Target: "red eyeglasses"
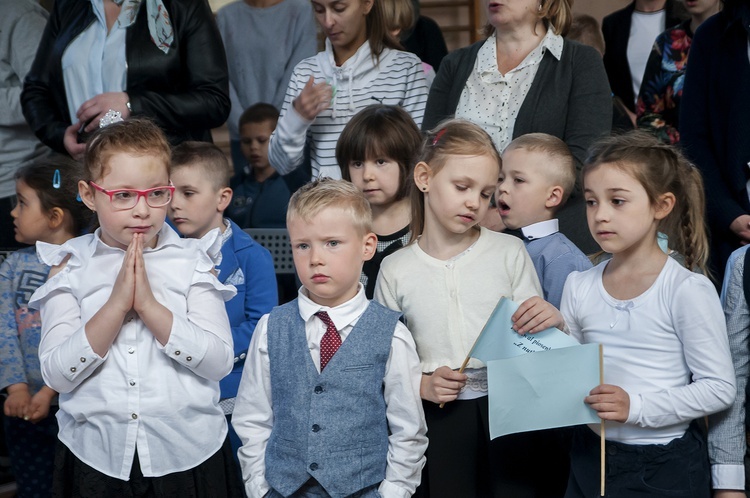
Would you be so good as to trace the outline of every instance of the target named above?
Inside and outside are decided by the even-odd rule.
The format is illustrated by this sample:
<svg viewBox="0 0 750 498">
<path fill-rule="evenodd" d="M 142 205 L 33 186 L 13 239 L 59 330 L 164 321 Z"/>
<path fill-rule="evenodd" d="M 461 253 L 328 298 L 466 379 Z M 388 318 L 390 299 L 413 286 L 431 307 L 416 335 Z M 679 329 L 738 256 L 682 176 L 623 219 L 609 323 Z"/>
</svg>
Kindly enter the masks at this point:
<svg viewBox="0 0 750 498">
<path fill-rule="evenodd" d="M 107 190 L 90 180 L 90 185 L 110 198 L 111 205 L 116 210 L 127 210 L 135 207 L 142 196 L 149 207 L 156 208 L 162 207 L 170 203 L 175 189 L 173 185 L 156 187 L 144 190 L 130 189 L 121 189 Z"/>
</svg>

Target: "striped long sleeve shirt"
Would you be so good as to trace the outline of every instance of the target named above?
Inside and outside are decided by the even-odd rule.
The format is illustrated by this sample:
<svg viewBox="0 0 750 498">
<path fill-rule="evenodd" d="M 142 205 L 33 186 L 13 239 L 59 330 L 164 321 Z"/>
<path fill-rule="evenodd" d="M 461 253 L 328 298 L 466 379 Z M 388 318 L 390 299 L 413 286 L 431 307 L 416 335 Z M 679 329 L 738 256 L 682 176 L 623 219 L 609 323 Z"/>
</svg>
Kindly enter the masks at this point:
<svg viewBox="0 0 750 498">
<path fill-rule="evenodd" d="M 364 43 L 355 54 L 341 66 L 336 67 L 330 42 L 326 39 L 326 50 L 302 61 L 295 68 L 287 90 L 278 125 L 270 140 L 269 162 L 281 174 L 286 174 L 302 165 L 305 146 L 308 142 L 313 179 L 322 176 L 341 178 L 341 173 L 335 158 L 336 143 L 344 127 L 357 112 L 372 104 L 398 105 L 405 109 L 420 127 L 424 112 L 428 90 L 421 62 L 418 57 L 410 53 L 385 48 L 377 61 L 371 56 L 369 42 Z M 316 83 L 328 82 L 332 87 L 334 95 L 330 106 L 319 114 L 313 121 L 306 121 L 294 108 L 292 103 L 302 90 L 312 74 Z"/>
</svg>

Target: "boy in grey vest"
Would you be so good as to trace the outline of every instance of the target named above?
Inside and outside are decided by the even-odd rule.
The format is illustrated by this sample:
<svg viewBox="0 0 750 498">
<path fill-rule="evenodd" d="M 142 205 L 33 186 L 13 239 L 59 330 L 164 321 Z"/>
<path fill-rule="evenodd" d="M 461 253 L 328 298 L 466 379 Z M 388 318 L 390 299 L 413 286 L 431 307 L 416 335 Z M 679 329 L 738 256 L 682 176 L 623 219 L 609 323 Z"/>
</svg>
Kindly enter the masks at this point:
<svg viewBox="0 0 750 498">
<path fill-rule="evenodd" d="M 427 445 L 426 430 L 419 391 L 421 372 L 413 338 L 407 328 L 399 321 L 400 314 L 367 300 L 358 279 L 364 262 L 374 255 L 377 239 L 371 229 L 371 208 L 361 192 L 349 182 L 324 178 L 305 185 L 292 196 L 286 216 L 296 270 L 303 285 L 296 300 L 275 309 L 261 318 L 253 335 L 237 398 L 232 423 L 243 444 L 238 452 L 247 496 L 344 497 L 406 497 L 412 495 L 419 483 Z"/>
</svg>

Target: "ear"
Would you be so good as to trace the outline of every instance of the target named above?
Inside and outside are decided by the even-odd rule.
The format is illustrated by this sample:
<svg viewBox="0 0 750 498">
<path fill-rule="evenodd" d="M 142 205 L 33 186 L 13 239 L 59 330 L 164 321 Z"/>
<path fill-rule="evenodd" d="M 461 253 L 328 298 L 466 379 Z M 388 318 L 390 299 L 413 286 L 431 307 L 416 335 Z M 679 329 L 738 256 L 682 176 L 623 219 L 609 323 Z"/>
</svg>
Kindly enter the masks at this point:
<svg viewBox="0 0 750 498">
<path fill-rule="evenodd" d="M 47 213 L 48 219 L 48 225 L 50 229 L 54 230 L 60 227 L 64 220 L 64 210 L 58 207 L 54 207 Z"/>
<path fill-rule="evenodd" d="M 370 12 L 374 4 L 374 0 L 362 0 L 364 15 L 367 16 Z"/>
<path fill-rule="evenodd" d="M 364 248 L 363 257 L 363 261 L 367 261 L 371 259 L 375 255 L 377 247 L 377 235 L 371 232 L 364 236 L 363 242 Z"/>
<path fill-rule="evenodd" d="M 547 194 L 547 198 L 545 202 L 545 207 L 549 209 L 554 207 L 559 206 L 562 201 L 564 191 L 562 187 L 558 185 L 556 185 L 549 188 Z"/>
<path fill-rule="evenodd" d="M 414 172 L 414 180 L 416 185 L 419 190 L 425 193 L 429 191 L 429 180 L 432 178 L 433 174 L 431 167 L 426 163 L 421 161 L 415 165 Z"/>
<path fill-rule="evenodd" d="M 654 215 L 656 220 L 661 220 L 667 217 L 672 211 L 675 205 L 676 199 L 673 193 L 669 192 L 661 195 L 657 200 L 654 206 L 655 213 Z"/>
<path fill-rule="evenodd" d="M 82 201 L 91 211 L 96 212 L 94 200 L 94 195 L 93 188 L 85 181 L 81 180 L 78 184 L 79 195 Z"/>
<path fill-rule="evenodd" d="M 226 187 L 219 190 L 218 195 L 218 201 L 217 210 L 221 212 L 225 211 L 231 201 L 233 193 L 232 188 Z"/>
</svg>

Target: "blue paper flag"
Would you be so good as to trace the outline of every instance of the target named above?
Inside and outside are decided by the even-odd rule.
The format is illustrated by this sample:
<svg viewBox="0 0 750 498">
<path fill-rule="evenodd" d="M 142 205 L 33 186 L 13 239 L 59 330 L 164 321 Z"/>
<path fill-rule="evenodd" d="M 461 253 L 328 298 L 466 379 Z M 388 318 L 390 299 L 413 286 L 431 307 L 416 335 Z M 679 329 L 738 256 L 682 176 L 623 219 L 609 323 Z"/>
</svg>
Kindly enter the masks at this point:
<svg viewBox="0 0 750 498">
<path fill-rule="evenodd" d="M 487 366 L 490 437 L 494 438 L 508 434 L 559 427 L 600 422 L 596 412 L 583 402 L 592 388 L 599 384 L 599 344 L 585 344 L 572 347 L 521 355 L 513 358 L 488 361 Z"/>
<path fill-rule="evenodd" d="M 503 297 L 498 303 L 468 355 L 485 363 L 492 360 L 514 357 L 532 352 L 545 351 L 579 345 L 575 339 L 556 328 L 550 328 L 534 334 L 519 335 L 513 330 L 511 317 L 520 306 L 508 298 Z"/>
</svg>

